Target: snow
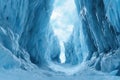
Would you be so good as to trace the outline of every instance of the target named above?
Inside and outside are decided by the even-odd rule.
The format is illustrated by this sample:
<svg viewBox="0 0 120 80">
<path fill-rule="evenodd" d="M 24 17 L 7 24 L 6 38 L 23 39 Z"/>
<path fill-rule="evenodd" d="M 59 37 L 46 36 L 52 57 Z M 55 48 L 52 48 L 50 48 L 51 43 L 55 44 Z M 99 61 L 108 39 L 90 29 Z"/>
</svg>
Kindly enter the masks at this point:
<svg viewBox="0 0 120 80">
<path fill-rule="evenodd" d="M 19 68 L 21 63 L 20 62 L 19 58 L 18 60 L 16 56 L 12 55 L 12 54 L 9 50 L 5 48 L 0 44 L 0 60 L 1 58 L 0 63 L 0 68 L 10 69 L 13 68 Z"/>
<path fill-rule="evenodd" d="M 119 25 L 120 19 L 120 0 L 75 0 L 75 4 L 73 0 L 0 0 L 0 80 L 62 80 L 103 80 L 120 80 L 120 23 Z"/>
<path fill-rule="evenodd" d="M 56 73 L 47 71 L 46 70 L 42 70 L 38 69 L 40 70 L 26 71 L 17 69 L 11 70 L 7 70 L 7 71 L 3 69 L 1 69 L 0 72 L 0 79 L 3 80 L 62 80 L 60 79 L 64 80 L 68 79 L 66 80 L 119 80 L 120 78 L 116 76 L 117 77 L 113 76 L 107 75 L 97 73 L 97 72 L 92 71 L 90 72 L 87 68 L 86 72 L 85 70 L 83 74 L 83 72 L 75 75 L 64 75 L 60 73 Z"/>
</svg>

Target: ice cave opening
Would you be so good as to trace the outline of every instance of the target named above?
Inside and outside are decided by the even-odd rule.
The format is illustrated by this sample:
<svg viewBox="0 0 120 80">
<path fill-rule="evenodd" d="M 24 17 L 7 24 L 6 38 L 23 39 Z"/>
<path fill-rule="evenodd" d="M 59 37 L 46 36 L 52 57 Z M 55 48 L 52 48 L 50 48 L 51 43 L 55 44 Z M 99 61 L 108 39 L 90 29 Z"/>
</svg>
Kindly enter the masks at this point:
<svg viewBox="0 0 120 80">
<path fill-rule="evenodd" d="M 61 63 L 65 63 L 66 62 L 65 51 L 64 43 L 68 41 L 69 38 L 73 31 L 74 24 L 76 21 L 77 13 L 76 6 L 74 0 L 55 0 L 54 5 L 52 6 L 54 6 L 50 21 L 50 23 L 53 29 L 55 35 L 58 37 L 60 46 L 60 58 L 59 56 Z"/>
</svg>

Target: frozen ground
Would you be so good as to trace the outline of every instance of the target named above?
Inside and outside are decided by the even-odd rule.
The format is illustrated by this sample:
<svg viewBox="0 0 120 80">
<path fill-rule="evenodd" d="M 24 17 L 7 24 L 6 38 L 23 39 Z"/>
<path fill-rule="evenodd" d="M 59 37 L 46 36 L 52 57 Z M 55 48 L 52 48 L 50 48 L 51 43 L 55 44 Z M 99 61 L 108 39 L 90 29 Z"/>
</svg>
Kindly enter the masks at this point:
<svg viewBox="0 0 120 80">
<path fill-rule="evenodd" d="M 64 67 L 60 67 L 59 65 L 59 67 L 54 65 L 56 68 L 55 70 L 54 68 L 54 71 L 47 70 L 38 69 L 30 71 L 20 70 L 22 69 L 7 70 L 1 69 L 0 72 L 0 80 L 120 80 L 120 77 L 114 76 L 109 75 L 101 72 L 96 71 L 91 68 L 84 67 L 81 69 L 77 67 L 66 68 L 66 70 Z M 76 69 L 76 71 L 80 71 L 75 74 L 71 74 L 71 75 L 67 73 L 73 73 L 74 71 L 72 70 Z M 61 73 L 60 71 L 61 69 L 64 70 L 64 73 Z M 57 72 L 53 72 L 55 71 L 56 71 Z"/>
</svg>

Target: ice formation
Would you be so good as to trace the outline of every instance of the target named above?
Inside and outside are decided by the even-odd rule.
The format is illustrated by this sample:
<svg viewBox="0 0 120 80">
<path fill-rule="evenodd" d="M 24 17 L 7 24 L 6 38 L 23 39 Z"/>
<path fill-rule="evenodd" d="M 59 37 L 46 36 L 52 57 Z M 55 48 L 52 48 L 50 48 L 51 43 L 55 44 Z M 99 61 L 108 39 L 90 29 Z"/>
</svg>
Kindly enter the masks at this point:
<svg viewBox="0 0 120 80">
<path fill-rule="evenodd" d="M 55 0 L 0 0 L 0 60 L 0 80 L 21 80 L 19 79 L 25 80 L 29 79 L 30 80 L 61 80 L 59 79 L 67 80 L 65 79 L 72 80 L 79 80 L 77 79 L 86 80 L 120 80 L 120 22 L 120 0 L 63 0 L 59 0 L 61 1 Z"/>
</svg>

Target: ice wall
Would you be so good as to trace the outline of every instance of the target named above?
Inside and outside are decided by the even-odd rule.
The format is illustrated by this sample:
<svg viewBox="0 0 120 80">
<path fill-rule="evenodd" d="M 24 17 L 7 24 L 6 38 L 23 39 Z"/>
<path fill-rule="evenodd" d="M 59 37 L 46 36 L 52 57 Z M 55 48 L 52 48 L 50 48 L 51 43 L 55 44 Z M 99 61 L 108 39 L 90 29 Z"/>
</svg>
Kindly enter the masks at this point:
<svg viewBox="0 0 120 80">
<path fill-rule="evenodd" d="M 53 35 L 53 31 L 52 30 L 50 25 L 49 27 L 49 19 L 51 15 L 52 9 L 52 5 L 54 1 L 55 0 L 0 0 L 0 26 L 1 30 L 0 35 L 0 44 L 1 44 L 7 49 L 12 52 L 12 54 L 19 58 L 19 57 L 25 60 L 29 61 L 31 60 L 34 64 L 36 64 L 40 66 L 44 64 L 47 64 L 47 61 L 59 61 L 59 55 L 60 51 L 59 50 L 59 46 L 57 38 Z M 30 56 L 30 60 L 27 59 L 29 59 Z"/>
<path fill-rule="evenodd" d="M 87 56 L 86 60 L 90 60 L 91 61 L 90 65 L 94 66 L 97 70 L 101 70 L 106 72 L 110 72 L 115 70 L 119 70 L 120 60 L 119 56 L 116 56 L 117 59 L 116 60 L 114 59 L 113 58 L 120 53 L 119 50 L 119 45 L 120 47 L 119 40 L 119 30 L 120 14 L 119 12 L 120 8 L 118 4 L 120 4 L 120 1 L 118 0 L 83 0 L 75 0 L 76 5 L 79 17 L 79 21 L 80 21 L 78 25 L 81 24 L 79 32 L 77 33 L 81 33 L 80 31 L 82 31 L 83 35 L 82 35 L 84 39 L 85 43 L 86 44 L 82 45 L 84 43 L 81 43 L 80 39 L 77 41 L 76 39 L 76 43 L 79 43 L 79 41 L 82 47 L 83 47 L 87 46 L 86 50 L 88 50 Z M 73 28 L 76 29 L 73 31 L 77 31 L 77 28 Z M 106 66 L 109 70 L 104 69 L 106 68 Z M 73 38 L 70 40 L 74 41 Z M 86 53 L 82 52 L 83 55 Z M 74 35 L 74 37 L 76 36 L 78 35 Z M 108 60 L 112 59 L 111 60 L 111 61 Z M 82 50 L 84 51 L 83 48 Z M 112 63 L 114 64 L 109 64 Z M 108 64 L 107 66 L 105 65 Z M 109 66 L 111 67 L 107 67 L 108 66 Z M 80 56 L 79 58 L 81 58 Z"/>
<path fill-rule="evenodd" d="M 82 62 L 83 58 L 82 52 L 81 49 L 80 38 L 80 34 L 79 29 L 80 31 L 80 26 L 76 25 L 74 25 L 74 28 L 73 32 L 67 42 L 64 43 L 65 47 L 65 53 L 66 59 L 66 63 L 69 64 L 75 65 Z"/>
<path fill-rule="evenodd" d="M 28 10 L 29 14 L 27 15 L 29 15 L 28 20 L 26 24 L 26 26 L 22 34 L 20 42 L 20 45 L 26 49 L 31 56 L 30 56 L 33 63 L 39 64 L 44 63 L 48 60 L 49 61 L 48 59 L 45 58 L 52 58 L 50 57 L 56 58 L 54 57 L 59 56 L 58 43 L 56 43 L 57 39 L 53 36 L 51 35 L 53 35 L 52 30 L 50 25 L 49 27 L 49 20 L 51 15 L 52 9 L 53 0 L 48 1 L 46 0 L 39 0 L 37 1 L 29 1 L 29 5 L 30 9 Z M 51 56 L 52 55 L 54 56 Z"/>
</svg>

